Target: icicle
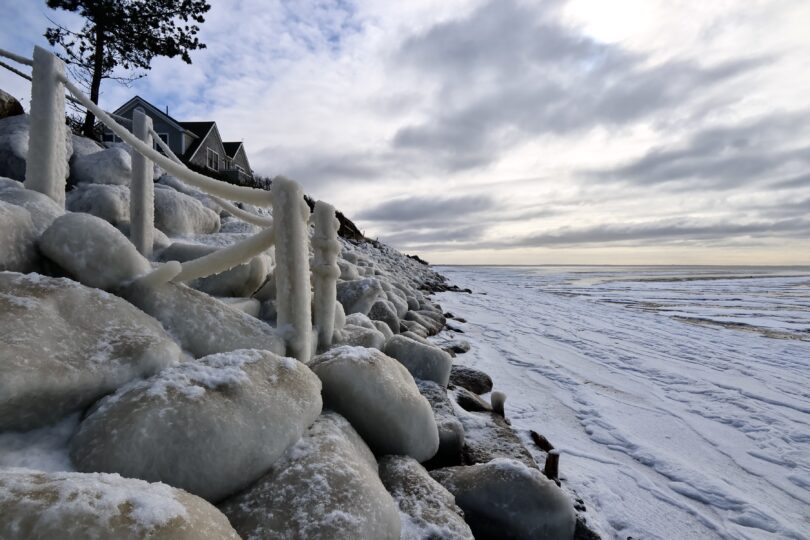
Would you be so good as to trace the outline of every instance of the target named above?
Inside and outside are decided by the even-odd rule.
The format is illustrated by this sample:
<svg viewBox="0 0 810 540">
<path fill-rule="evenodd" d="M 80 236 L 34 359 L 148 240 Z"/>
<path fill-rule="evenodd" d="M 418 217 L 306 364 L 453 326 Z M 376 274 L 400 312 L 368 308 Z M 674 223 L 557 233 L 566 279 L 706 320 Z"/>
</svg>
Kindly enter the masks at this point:
<svg viewBox="0 0 810 540">
<path fill-rule="evenodd" d="M 337 265 L 337 257 L 340 246 L 337 237 L 339 222 L 335 215 L 334 207 L 322 201 L 316 201 L 314 209 L 314 235 L 312 239 L 312 243 L 314 250 L 313 264 L 314 304 L 314 320 L 318 336 L 318 349 L 320 353 L 330 347 L 334 330 L 336 299 L 336 283 L 341 271 Z"/>
</svg>

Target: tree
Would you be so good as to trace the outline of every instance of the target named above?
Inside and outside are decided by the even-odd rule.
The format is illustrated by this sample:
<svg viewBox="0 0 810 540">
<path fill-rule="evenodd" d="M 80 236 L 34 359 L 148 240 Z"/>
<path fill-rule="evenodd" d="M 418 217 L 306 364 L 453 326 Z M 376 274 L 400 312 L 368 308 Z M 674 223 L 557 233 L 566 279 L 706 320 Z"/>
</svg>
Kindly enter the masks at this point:
<svg viewBox="0 0 810 540">
<path fill-rule="evenodd" d="M 59 45 L 64 51 L 60 56 L 75 73 L 88 84 L 92 102 L 98 104 L 101 81 L 110 78 L 129 82 L 145 75 L 139 74 L 120 77 L 112 75 L 115 68 L 148 70 L 152 59 L 157 56 L 175 57 L 180 56 L 184 62 L 191 64 L 190 51 L 206 47 L 195 37 L 200 28 L 195 23 L 204 23 L 204 14 L 211 8 L 206 0 L 47 0 L 48 7 L 77 13 L 85 19 L 85 24 L 78 33 L 57 24 L 47 29 L 45 36 L 52 46 Z M 88 110 L 81 131 L 87 136 L 93 136 L 95 116 Z"/>
</svg>

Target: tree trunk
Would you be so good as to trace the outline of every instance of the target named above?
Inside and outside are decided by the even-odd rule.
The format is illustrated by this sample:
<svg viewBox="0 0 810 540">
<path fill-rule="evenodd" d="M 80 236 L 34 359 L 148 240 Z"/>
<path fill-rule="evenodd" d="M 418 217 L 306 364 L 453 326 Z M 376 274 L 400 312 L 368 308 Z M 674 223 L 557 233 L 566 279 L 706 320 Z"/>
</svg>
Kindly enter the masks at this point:
<svg viewBox="0 0 810 540">
<path fill-rule="evenodd" d="M 95 49 L 93 59 L 93 72 L 90 91 L 90 99 L 94 104 L 98 104 L 99 98 L 103 67 L 104 47 L 104 27 L 98 22 L 96 22 L 95 33 Z M 88 110 L 83 124 L 82 131 L 84 136 L 95 139 L 94 127 L 95 121 L 95 117 L 93 113 Z"/>
</svg>

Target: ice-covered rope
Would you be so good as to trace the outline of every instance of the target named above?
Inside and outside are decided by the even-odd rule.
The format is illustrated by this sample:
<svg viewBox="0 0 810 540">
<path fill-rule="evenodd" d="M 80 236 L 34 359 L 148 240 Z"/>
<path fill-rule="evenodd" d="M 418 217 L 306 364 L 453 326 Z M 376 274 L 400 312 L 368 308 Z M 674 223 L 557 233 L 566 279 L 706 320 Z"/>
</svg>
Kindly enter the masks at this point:
<svg viewBox="0 0 810 540">
<path fill-rule="evenodd" d="M 117 123 L 112 117 L 94 103 L 78 88 L 65 77 L 61 75 L 60 80 L 79 102 L 91 112 L 116 135 L 133 148 L 173 175 L 211 195 L 215 195 L 228 199 L 264 207 L 272 205 L 272 198 L 270 192 L 259 189 L 233 185 L 225 182 L 218 181 L 189 169 L 183 165 L 174 162 L 137 138 L 126 128 Z"/>
<path fill-rule="evenodd" d="M 27 74 L 23 72 L 18 70 L 12 66 L 4 62 L 0 61 L 0 66 L 17 75 L 25 79 L 30 82 L 32 82 L 32 77 Z M 81 103 L 77 100 L 71 96 L 66 96 L 66 98 L 74 104 L 81 105 Z"/>
<path fill-rule="evenodd" d="M 214 252 L 204 256 L 181 264 L 183 270 L 171 280 L 180 283 L 226 271 L 247 261 L 260 254 L 274 244 L 274 227 L 269 227 L 241 242 Z"/>
<path fill-rule="evenodd" d="M 0 49 L 0 55 L 18 63 L 30 66 L 33 66 L 33 60 L 2 49 Z"/>
</svg>

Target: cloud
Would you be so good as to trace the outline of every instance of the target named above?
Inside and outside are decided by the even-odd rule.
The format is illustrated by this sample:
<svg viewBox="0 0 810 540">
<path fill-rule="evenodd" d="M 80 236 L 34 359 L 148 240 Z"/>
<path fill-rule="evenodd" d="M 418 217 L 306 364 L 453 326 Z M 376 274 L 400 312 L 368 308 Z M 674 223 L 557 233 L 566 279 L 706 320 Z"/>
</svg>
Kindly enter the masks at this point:
<svg viewBox="0 0 810 540">
<path fill-rule="evenodd" d="M 495 206 L 495 201 L 491 196 L 483 195 L 471 195 L 469 196 L 445 197 L 415 196 L 391 200 L 365 210 L 356 215 L 360 219 L 379 222 L 396 222 L 401 223 L 434 221 L 453 221 L 491 209 Z"/>
</svg>

